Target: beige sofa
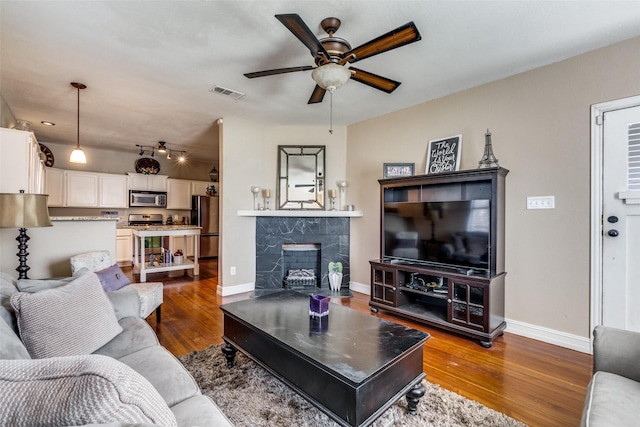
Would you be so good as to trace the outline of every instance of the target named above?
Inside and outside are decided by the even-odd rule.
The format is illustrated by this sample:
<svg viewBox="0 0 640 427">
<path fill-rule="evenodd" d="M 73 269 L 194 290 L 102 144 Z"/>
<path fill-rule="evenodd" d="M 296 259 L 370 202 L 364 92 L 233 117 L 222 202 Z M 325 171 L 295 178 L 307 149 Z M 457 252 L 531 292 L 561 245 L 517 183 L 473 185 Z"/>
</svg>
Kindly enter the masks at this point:
<svg viewBox="0 0 640 427">
<path fill-rule="evenodd" d="M 0 425 L 105 425 L 230 426 L 230 422 L 210 398 L 203 395 L 192 377 L 173 355 L 160 345 L 154 332 L 139 315 L 139 302 L 135 291 L 107 293 L 102 290 L 98 276 L 94 272 L 67 279 L 24 283 L 37 288 L 37 292 L 20 292 L 17 280 L 0 272 Z"/>
</svg>

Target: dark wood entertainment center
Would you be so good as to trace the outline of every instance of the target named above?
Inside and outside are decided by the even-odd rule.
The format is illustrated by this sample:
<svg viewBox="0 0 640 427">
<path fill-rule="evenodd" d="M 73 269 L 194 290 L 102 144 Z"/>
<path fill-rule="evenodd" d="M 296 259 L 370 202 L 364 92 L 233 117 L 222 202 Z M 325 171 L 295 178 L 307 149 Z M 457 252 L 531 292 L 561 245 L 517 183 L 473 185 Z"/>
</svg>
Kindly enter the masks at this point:
<svg viewBox="0 0 640 427">
<path fill-rule="evenodd" d="M 373 312 L 384 310 L 406 318 L 478 339 L 483 347 L 490 347 L 494 338 L 502 334 L 506 326 L 504 319 L 504 301 L 505 279 L 504 263 L 505 197 L 505 178 L 509 171 L 503 168 L 488 168 L 435 174 L 383 179 L 379 180 L 381 200 L 381 234 L 380 259 L 370 261 L 371 269 L 371 295 L 369 304 Z M 485 210 L 480 232 L 472 228 L 462 233 L 442 229 L 442 206 L 459 202 L 475 203 L 480 200 Z M 415 210 L 417 206 L 425 211 L 420 214 L 429 219 L 430 229 L 410 232 L 398 231 L 399 239 L 411 238 L 415 248 L 405 243 L 397 244 L 399 256 L 389 256 L 386 246 L 393 237 L 388 222 L 395 220 L 389 212 L 399 212 L 398 218 L 408 220 L 400 214 L 409 209 Z M 465 251 L 463 245 L 475 239 L 485 244 L 475 244 L 475 251 L 481 251 L 479 256 L 471 256 L 471 242 Z M 455 247 L 461 255 L 452 255 L 450 264 L 442 261 L 442 251 L 452 252 Z"/>
</svg>

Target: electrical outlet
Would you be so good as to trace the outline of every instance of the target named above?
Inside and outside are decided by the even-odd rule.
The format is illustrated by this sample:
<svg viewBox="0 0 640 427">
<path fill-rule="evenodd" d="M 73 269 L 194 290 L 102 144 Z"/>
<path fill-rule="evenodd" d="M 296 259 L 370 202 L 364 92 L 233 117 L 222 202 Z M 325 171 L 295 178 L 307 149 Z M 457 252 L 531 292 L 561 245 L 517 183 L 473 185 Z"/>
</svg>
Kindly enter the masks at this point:
<svg viewBox="0 0 640 427">
<path fill-rule="evenodd" d="M 527 209 L 555 209 L 555 196 L 540 196 L 538 197 L 527 197 Z"/>
<path fill-rule="evenodd" d="M 230 269 L 230 275 L 236 275 L 236 266 L 231 266 Z"/>
</svg>

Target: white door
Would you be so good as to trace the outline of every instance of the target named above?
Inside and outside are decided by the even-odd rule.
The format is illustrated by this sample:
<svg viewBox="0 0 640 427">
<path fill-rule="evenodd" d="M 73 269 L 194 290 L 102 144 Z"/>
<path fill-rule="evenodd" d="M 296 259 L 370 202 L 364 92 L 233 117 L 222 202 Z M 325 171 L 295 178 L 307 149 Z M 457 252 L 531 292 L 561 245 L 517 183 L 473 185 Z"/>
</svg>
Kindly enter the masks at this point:
<svg viewBox="0 0 640 427">
<path fill-rule="evenodd" d="M 636 106 L 603 113 L 602 148 L 603 160 L 602 203 L 602 324 L 619 328 L 640 332 L 640 311 L 638 307 L 640 300 L 640 106 Z"/>
</svg>

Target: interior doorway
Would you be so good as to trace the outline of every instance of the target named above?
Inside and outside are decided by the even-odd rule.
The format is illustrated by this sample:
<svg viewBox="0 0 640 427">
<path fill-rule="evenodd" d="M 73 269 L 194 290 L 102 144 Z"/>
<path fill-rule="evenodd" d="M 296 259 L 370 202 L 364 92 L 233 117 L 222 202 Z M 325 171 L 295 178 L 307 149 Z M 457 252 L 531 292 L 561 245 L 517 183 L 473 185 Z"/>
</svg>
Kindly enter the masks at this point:
<svg viewBox="0 0 640 427">
<path fill-rule="evenodd" d="M 637 261 L 640 257 L 640 97 L 632 97 L 592 106 L 592 163 L 591 167 L 592 199 L 591 233 L 591 328 L 602 324 L 623 329 L 640 331 L 640 313 L 634 306 L 640 298 L 640 266 Z"/>
</svg>

